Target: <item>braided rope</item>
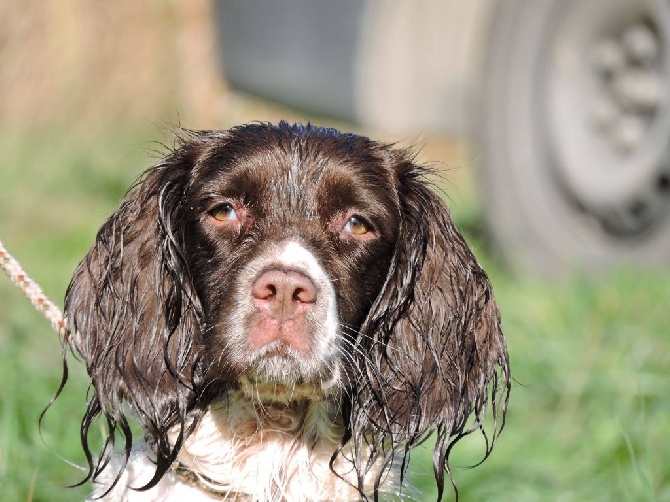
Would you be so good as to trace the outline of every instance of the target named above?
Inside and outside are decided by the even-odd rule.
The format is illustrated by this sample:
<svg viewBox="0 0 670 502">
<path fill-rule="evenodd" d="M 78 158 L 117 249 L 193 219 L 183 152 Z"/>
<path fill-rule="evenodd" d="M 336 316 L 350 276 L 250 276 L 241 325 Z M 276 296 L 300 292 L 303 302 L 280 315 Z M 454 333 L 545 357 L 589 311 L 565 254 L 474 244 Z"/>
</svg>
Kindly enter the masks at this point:
<svg viewBox="0 0 670 502">
<path fill-rule="evenodd" d="M 56 305 L 51 302 L 42 291 L 40 287 L 27 275 L 20 265 L 6 249 L 0 240 L 0 266 L 7 274 L 14 283 L 31 302 L 36 309 L 49 321 L 53 329 L 63 337 L 67 334 L 63 315 Z"/>
</svg>

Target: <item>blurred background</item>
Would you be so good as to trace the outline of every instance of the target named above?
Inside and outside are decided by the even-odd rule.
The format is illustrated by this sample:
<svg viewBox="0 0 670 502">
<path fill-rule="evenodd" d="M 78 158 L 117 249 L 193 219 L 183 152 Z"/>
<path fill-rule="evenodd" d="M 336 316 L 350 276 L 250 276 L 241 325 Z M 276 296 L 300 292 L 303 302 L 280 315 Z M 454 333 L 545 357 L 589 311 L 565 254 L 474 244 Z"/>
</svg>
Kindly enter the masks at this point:
<svg viewBox="0 0 670 502">
<path fill-rule="evenodd" d="M 476 438 L 463 440 L 451 455 L 453 472 L 462 500 L 670 500 L 670 153 L 670 4 L 664 0 L 340 0 L 194 0 L 188 1 L 3 0 L 0 4 L 0 239 L 59 306 L 73 270 L 91 244 L 98 227 L 116 207 L 130 184 L 173 142 L 168 127 L 175 124 L 194 129 L 223 128 L 254 120 L 313 121 L 419 149 L 419 159 L 443 172 L 441 183 L 454 218 L 491 277 L 501 309 L 515 379 L 506 427 L 490 458 L 473 470 L 483 448 Z M 37 419 L 61 380 L 59 339 L 8 280 L 0 279 L 0 500 L 81 500 L 90 488 L 64 488 L 81 479 L 78 425 L 85 408 L 86 376 L 81 363 L 70 356 L 71 376 L 66 391 L 47 414 L 40 434 Z M 409 470 L 423 500 L 434 499 L 430 450 L 415 451 Z"/>
</svg>

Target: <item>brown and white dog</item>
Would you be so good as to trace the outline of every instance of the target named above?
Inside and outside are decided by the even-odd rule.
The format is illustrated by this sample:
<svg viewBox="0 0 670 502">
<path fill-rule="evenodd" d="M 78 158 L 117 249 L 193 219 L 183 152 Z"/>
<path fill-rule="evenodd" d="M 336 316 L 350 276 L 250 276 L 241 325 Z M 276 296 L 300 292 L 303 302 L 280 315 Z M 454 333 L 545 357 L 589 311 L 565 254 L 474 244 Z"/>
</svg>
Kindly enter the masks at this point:
<svg viewBox="0 0 670 502">
<path fill-rule="evenodd" d="M 336 130 L 283 123 L 251 124 L 224 131 L 181 131 L 177 147 L 145 174 L 99 231 L 94 245 L 76 270 L 65 299 L 70 333 L 64 342 L 83 357 L 94 389 L 81 425 L 81 438 L 96 496 L 111 500 L 189 500 L 318 501 L 402 498 L 411 493 L 403 482 L 410 449 L 435 434 L 434 469 L 441 499 L 451 445 L 467 433 L 483 429 L 487 412 L 497 418 L 493 440 L 503 425 L 510 385 L 508 356 L 490 283 L 454 225 L 444 204 L 427 186 L 425 169 L 417 165 L 409 152 Z M 106 426 L 107 441 L 99 452 L 91 452 L 90 433 L 97 418 Z M 129 420 L 138 421 L 145 434 L 134 446 Z"/>
</svg>

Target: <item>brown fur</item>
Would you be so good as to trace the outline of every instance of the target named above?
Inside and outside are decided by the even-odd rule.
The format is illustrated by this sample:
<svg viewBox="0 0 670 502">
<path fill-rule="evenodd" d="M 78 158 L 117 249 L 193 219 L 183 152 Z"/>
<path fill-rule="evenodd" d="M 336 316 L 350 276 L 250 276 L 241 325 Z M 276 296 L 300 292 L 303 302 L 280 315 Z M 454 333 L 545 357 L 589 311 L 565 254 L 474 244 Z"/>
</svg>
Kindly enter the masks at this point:
<svg viewBox="0 0 670 502">
<path fill-rule="evenodd" d="M 130 416 L 143 426 L 156 471 L 143 489 L 149 489 L 171 475 L 198 436 L 203 414 L 211 413 L 211 404 L 232 399 L 248 400 L 241 408 L 281 404 L 289 408 L 299 401 L 336 410 L 333 427 L 338 439 L 315 448 L 322 466 L 328 464 L 335 479 L 342 477 L 360 498 L 378 498 L 390 471 L 394 480 L 391 491 L 401 493 L 408 451 L 435 432 L 434 467 L 441 499 L 451 446 L 464 435 L 483 428 L 487 412 L 498 418 L 486 450 L 487 456 L 504 421 L 510 382 L 507 352 L 489 280 L 453 224 L 444 203 L 429 189 L 424 177 L 426 170 L 414 162 L 411 152 L 329 129 L 279 123 L 246 125 L 226 131 L 182 132 L 178 147 L 145 174 L 101 229 L 92 248 L 75 273 L 65 301 L 72 336 L 65 341 L 84 357 L 94 390 L 82 423 L 82 445 L 89 459 L 89 478 L 105 477 L 109 486 L 121 475 L 131 454 L 132 436 L 127 422 Z M 336 306 L 336 336 L 323 326 L 326 308 L 312 308 L 300 320 L 300 345 L 302 352 L 281 346 L 282 355 L 269 362 L 247 347 L 248 319 L 257 314 L 247 299 L 256 264 L 275 266 L 269 250 L 294 241 L 328 280 L 314 283 Z M 109 443 L 95 459 L 89 447 L 89 429 L 98 416 L 107 422 Z M 113 454 L 111 443 L 119 436 L 126 443 L 115 475 L 101 474 Z M 212 211 L 225 202 L 235 207 L 234 224 L 211 222 Z M 253 385 L 280 384 L 281 394 L 243 392 L 243 385 L 250 377 Z M 361 238 L 342 227 L 353 213 L 370 228 Z M 271 499 L 291 500 L 288 481 Z"/>
</svg>

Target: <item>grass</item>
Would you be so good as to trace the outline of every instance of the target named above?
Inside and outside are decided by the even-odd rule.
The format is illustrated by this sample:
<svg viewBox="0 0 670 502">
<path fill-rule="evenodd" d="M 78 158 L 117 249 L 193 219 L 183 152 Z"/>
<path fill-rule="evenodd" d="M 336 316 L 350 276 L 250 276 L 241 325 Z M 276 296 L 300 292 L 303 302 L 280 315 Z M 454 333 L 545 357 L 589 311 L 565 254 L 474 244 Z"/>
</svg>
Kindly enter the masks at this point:
<svg viewBox="0 0 670 502">
<path fill-rule="evenodd" d="M 670 270 L 643 273 L 624 269 L 594 282 L 578 276 L 557 285 L 510 277 L 478 245 L 478 255 L 489 271 L 503 316 L 515 380 L 506 427 L 490 458 L 477 468 L 468 470 L 482 450 L 476 437 L 464 439 L 455 450 L 450 460 L 462 500 L 527 501 L 670 500 Z M 150 128 L 69 134 L 58 128 L 0 133 L 0 238 L 51 297 L 60 303 L 72 271 L 86 251 L 103 219 L 113 211 L 129 184 L 151 163 L 144 152 L 153 148 L 148 139 L 164 139 Z M 61 380 L 60 347 L 57 337 L 8 280 L 0 279 L 0 500 L 83 500 L 89 487 L 64 488 L 82 476 L 69 462 L 83 463 L 78 441 L 78 424 L 84 410 L 87 385 L 82 365 L 70 358 L 73 373 L 66 391 L 47 415 L 40 435 L 37 419 Z M 412 477 L 426 500 L 434 499 L 430 451 L 424 448 L 412 454 Z M 456 188 L 451 203 L 456 220 L 470 229 L 477 217 L 473 196 Z"/>
<path fill-rule="evenodd" d="M 560 286 L 516 281 L 494 274 L 494 283 L 503 314 L 515 380 L 506 427 L 491 457 L 475 470 L 455 470 L 455 476 L 465 500 L 632 500 L 666 500 L 670 497 L 669 448 L 668 439 L 670 404 L 668 400 L 670 358 L 667 335 L 669 288 L 670 276 L 666 273 L 643 276 L 630 272 L 621 272 L 597 284 L 586 283 L 578 279 Z M 469 460 L 473 446 L 466 443 L 454 454 L 453 464 L 470 464 L 459 460 L 460 455 Z"/>
</svg>

